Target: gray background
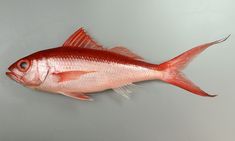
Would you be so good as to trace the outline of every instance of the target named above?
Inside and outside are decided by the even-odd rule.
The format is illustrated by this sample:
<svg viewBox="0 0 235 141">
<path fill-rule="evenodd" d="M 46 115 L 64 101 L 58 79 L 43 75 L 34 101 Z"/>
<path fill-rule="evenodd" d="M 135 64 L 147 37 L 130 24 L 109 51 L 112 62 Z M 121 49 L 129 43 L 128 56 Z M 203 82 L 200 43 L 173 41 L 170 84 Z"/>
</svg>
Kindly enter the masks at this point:
<svg viewBox="0 0 235 141">
<path fill-rule="evenodd" d="M 231 0 L 131 0 L 100 0 L 95 1 L 87 0 L 66 1 L 52 0 L 29 1 L 23 0 L 7 1 L 0 0 L 0 68 L 1 73 L 0 82 L 0 141 L 7 141 L 107 141 L 118 141 L 122 140 L 135 141 L 171 141 L 219 141 L 223 140 L 230 141 L 235 141 L 235 113 L 234 109 L 235 103 L 234 85 L 235 57 L 235 27 L 235 2 Z M 215 98 L 207 98 L 196 96 L 176 87 L 157 81 L 146 82 L 139 84 L 142 88 L 131 96 L 131 101 L 115 95 L 113 91 L 107 91 L 94 96 L 95 102 L 82 102 L 60 95 L 56 95 L 35 91 L 25 88 L 4 76 L 8 66 L 18 59 L 36 51 L 61 45 L 65 39 L 82 25 L 95 40 L 107 47 L 112 47 L 116 45 L 122 45 L 127 47 L 152 62 L 159 63 L 169 59 L 196 45 L 222 38 L 232 33 L 230 40 L 209 49 L 192 62 L 190 66 L 184 71 L 193 81 L 212 94 L 220 94 Z"/>
</svg>

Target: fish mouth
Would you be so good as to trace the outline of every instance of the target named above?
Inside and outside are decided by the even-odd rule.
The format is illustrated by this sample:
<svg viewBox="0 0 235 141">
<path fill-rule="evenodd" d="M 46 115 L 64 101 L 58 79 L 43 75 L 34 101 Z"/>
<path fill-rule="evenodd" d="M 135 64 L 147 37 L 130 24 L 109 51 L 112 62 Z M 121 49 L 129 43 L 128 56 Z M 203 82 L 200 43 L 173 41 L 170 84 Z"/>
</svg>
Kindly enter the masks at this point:
<svg viewBox="0 0 235 141">
<path fill-rule="evenodd" d="M 14 73 L 14 72 L 9 71 L 5 73 L 7 74 L 6 75 L 13 80 L 15 80 L 15 81 L 20 83 L 21 81 L 20 80 L 20 76 Z"/>
</svg>

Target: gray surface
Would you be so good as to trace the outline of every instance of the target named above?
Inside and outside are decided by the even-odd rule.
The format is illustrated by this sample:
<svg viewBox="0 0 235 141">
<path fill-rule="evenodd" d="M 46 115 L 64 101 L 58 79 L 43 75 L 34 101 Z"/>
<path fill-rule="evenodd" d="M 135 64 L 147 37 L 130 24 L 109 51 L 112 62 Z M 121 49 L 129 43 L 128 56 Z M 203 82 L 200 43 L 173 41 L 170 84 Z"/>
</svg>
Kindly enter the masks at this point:
<svg viewBox="0 0 235 141">
<path fill-rule="evenodd" d="M 135 141 L 168 141 L 172 140 L 177 141 L 235 141 L 235 114 L 234 110 L 235 104 L 234 84 L 235 58 L 235 31 L 234 27 L 235 23 L 235 2 L 231 0 L 146 0 L 139 1 L 113 0 L 105 0 L 93 1 L 89 0 L 59 1 L 55 0 L 51 1 L 45 0 L 36 1 L 24 0 L 6 1 L 0 0 L 0 68 L 1 73 L 0 82 L 0 141 L 7 141 L 106 141 L 118 141 L 122 140 Z M 35 91 L 25 88 L 7 78 L 4 74 L 9 64 L 22 57 L 36 51 L 61 45 L 69 35 L 82 25 L 97 41 L 107 47 L 118 45 L 123 45 L 136 52 L 150 61 L 158 63 L 167 60 L 196 45 L 224 37 L 229 34 L 233 34 L 228 41 L 209 49 L 199 57 L 184 71 L 190 78 L 204 89 L 213 94 L 220 94 L 215 98 L 204 98 L 196 96 L 178 88 L 156 81 L 141 83 L 142 89 L 136 92 L 129 101 L 119 97 L 109 91 L 94 95 L 95 102 L 81 102 L 67 97 Z"/>
</svg>

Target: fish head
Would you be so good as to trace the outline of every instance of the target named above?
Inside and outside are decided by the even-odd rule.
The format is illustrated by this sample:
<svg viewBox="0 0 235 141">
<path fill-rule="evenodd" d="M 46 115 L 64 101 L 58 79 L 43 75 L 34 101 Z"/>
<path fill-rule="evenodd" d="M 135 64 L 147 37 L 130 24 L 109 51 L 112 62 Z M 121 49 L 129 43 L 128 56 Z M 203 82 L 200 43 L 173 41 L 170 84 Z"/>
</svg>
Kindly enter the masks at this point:
<svg viewBox="0 0 235 141">
<path fill-rule="evenodd" d="M 11 65 L 10 66 L 8 69 L 9 71 L 6 72 L 6 75 L 15 81 L 25 86 L 30 87 L 34 87 L 38 86 L 44 81 L 46 76 L 48 72 L 48 70 L 45 66 L 45 62 L 41 60 L 31 57 L 33 56 L 30 56 L 20 59 Z"/>
</svg>

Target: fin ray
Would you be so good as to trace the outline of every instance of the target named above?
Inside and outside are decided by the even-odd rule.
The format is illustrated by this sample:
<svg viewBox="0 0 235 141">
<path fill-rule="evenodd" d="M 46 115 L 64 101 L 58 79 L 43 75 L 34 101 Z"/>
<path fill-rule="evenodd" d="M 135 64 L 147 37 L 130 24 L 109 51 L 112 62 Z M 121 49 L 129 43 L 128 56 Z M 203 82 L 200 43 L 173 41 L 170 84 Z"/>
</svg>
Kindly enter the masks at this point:
<svg viewBox="0 0 235 141">
<path fill-rule="evenodd" d="M 82 28 L 80 28 L 75 32 L 66 40 L 62 46 L 63 47 L 74 47 L 89 48 L 98 49 L 102 49 L 103 47 L 99 45 L 87 34 L 86 33 L 84 29 Z"/>
</svg>

